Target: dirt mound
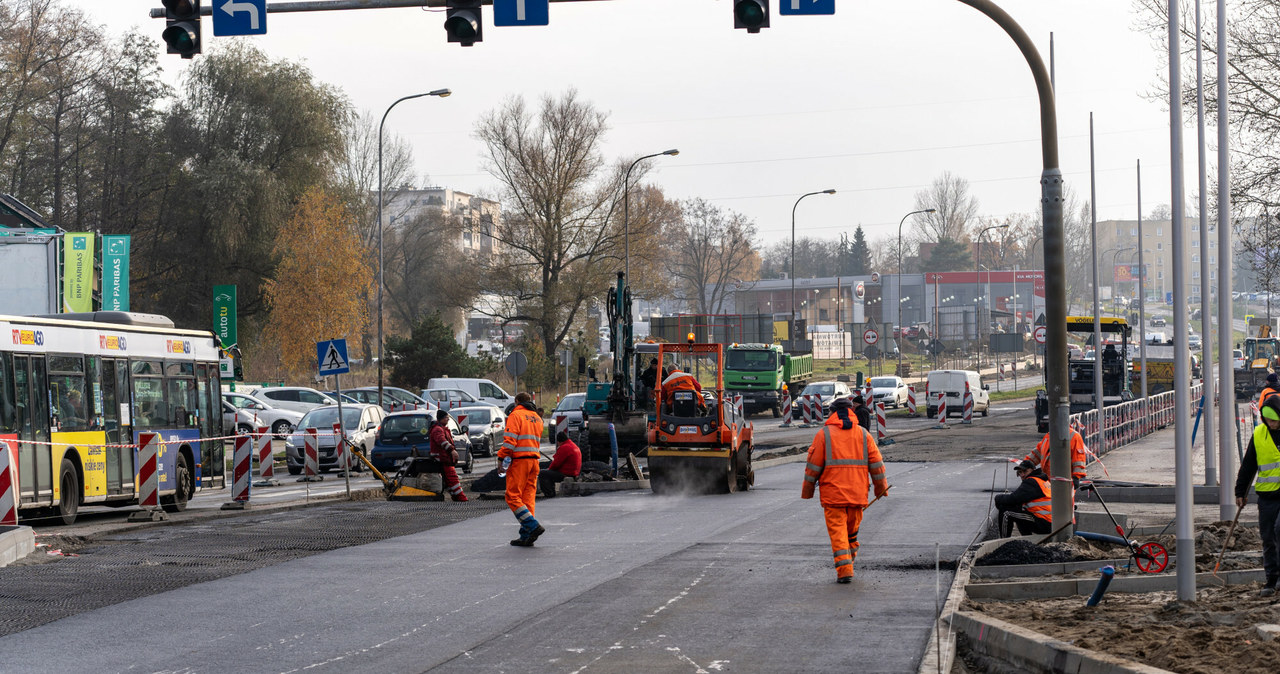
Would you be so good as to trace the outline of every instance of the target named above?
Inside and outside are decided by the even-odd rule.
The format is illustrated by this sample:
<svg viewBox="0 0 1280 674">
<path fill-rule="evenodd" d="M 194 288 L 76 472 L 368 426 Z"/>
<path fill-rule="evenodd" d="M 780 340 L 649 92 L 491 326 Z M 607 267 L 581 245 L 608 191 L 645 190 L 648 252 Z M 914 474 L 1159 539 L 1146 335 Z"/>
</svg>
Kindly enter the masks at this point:
<svg viewBox="0 0 1280 674">
<path fill-rule="evenodd" d="M 1004 544 L 974 562 L 975 566 L 986 566 L 1020 564 L 1042 564 L 1080 561 L 1085 558 L 1078 557 L 1072 547 L 1062 543 L 1049 543 L 1042 545 L 1037 545 L 1029 540 L 1015 539 Z"/>
</svg>

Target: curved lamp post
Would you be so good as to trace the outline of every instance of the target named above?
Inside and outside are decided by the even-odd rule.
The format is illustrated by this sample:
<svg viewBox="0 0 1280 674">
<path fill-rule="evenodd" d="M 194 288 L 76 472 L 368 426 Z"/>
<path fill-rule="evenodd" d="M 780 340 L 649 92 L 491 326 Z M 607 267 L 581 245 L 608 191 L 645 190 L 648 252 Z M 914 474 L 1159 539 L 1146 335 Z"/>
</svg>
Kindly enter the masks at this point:
<svg viewBox="0 0 1280 674">
<path fill-rule="evenodd" d="M 902 264 L 902 240 L 901 236 L 903 224 L 907 218 L 913 215 L 924 213 L 936 213 L 936 207 L 910 212 L 903 216 L 898 227 L 897 246 L 898 293 L 901 297 L 902 291 L 902 277 L 903 273 Z M 900 298 L 897 309 L 895 318 L 899 332 L 899 339 L 902 339 L 901 307 L 902 303 Z M 898 352 L 898 356 L 897 375 L 901 376 L 902 349 L 899 345 Z"/>
<path fill-rule="evenodd" d="M 836 194 L 836 189 L 825 190 L 807 193 L 800 196 L 794 204 L 792 212 L 790 273 L 791 279 L 791 300 L 792 318 L 790 332 L 790 338 L 793 343 L 796 339 L 797 319 L 795 297 L 795 267 L 794 263 L 795 243 L 795 213 L 800 201 L 809 196 L 820 194 Z"/>
<path fill-rule="evenodd" d="M 660 156 L 675 156 L 679 154 L 679 149 L 670 149 L 665 151 L 643 156 L 635 160 L 629 167 L 624 178 L 624 247 L 625 253 L 624 276 L 629 284 L 631 280 L 629 274 L 629 177 L 632 170 L 638 164 L 644 160 Z"/>
<path fill-rule="evenodd" d="M 383 129 L 387 116 L 396 105 L 404 101 L 427 96 L 446 97 L 451 96 L 451 89 L 445 88 L 403 97 L 392 103 L 384 113 L 379 125 L 378 136 L 378 200 L 377 213 L 378 269 L 377 307 L 378 319 L 377 323 L 378 393 L 378 405 L 383 405 L 384 385 L 383 350 L 384 343 L 383 308 L 384 279 L 383 260 L 383 156 L 382 149 Z"/>
</svg>

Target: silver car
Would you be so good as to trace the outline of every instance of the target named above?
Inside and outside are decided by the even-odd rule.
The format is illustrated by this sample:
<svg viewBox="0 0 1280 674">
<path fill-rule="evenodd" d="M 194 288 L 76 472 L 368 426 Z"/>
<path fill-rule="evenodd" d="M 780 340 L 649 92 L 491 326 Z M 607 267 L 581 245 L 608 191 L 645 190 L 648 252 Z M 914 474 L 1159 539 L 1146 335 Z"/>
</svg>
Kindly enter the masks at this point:
<svg viewBox="0 0 1280 674">
<path fill-rule="evenodd" d="M 851 395 L 851 391 L 847 383 L 838 381 L 820 381 L 808 384 L 799 395 L 814 395 L 821 402 L 823 418 L 829 414 L 831 402 L 839 398 L 846 398 Z M 793 418 L 801 420 L 803 412 L 802 406 L 797 402 L 793 402 Z"/>
<path fill-rule="evenodd" d="M 506 414 L 500 409 L 486 405 L 478 405 L 450 410 L 450 414 L 462 427 L 466 428 L 472 449 L 475 453 L 485 456 L 493 456 L 502 443 L 506 419 Z"/>
<path fill-rule="evenodd" d="M 304 414 L 293 410 L 277 408 L 262 400 L 242 393 L 232 392 L 224 392 L 222 396 L 224 401 L 236 410 L 236 418 L 233 423 L 236 433 L 255 432 L 258 426 L 268 427 L 277 438 L 283 438 L 292 432 Z M 232 421 L 224 415 L 225 421 Z"/>
<path fill-rule="evenodd" d="M 319 406 L 336 404 L 336 400 L 315 389 L 304 387 L 264 387 L 249 391 L 248 395 L 267 403 L 274 407 L 305 413 Z"/>
<path fill-rule="evenodd" d="M 869 379 L 872 389 L 872 396 L 874 402 L 897 408 L 906 403 L 908 398 L 908 388 L 905 382 L 899 376 L 882 376 Z"/>
<path fill-rule="evenodd" d="M 439 408 L 434 402 L 422 398 L 404 389 L 393 387 L 383 386 L 383 408 L 390 412 L 421 410 L 434 411 Z M 348 395 L 360 402 L 370 404 L 378 404 L 378 388 L 374 386 L 344 390 L 344 394 Z"/>
<path fill-rule="evenodd" d="M 571 438 L 577 437 L 583 426 L 584 420 L 583 408 L 586 397 L 586 393 L 572 393 L 565 396 L 548 416 L 546 420 L 549 430 L 553 430 L 556 422 L 557 417 L 564 416 L 568 428 L 568 433 Z M 554 440 L 554 433 L 549 434 Z"/>
<path fill-rule="evenodd" d="M 305 429 L 314 428 L 318 431 L 316 445 L 321 472 L 342 468 L 337 464 L 336 445 L 332 427 L 338 418 L 338 406 L 317 407 L 306 414 L 297 427 L 297 432 L 288 436 L 285 441 L 286 457 L 289 473 L 293 475 L 301 474 L 304 469 Z M 361 404 L 343 404 L 342 409 L 342 421 L 343 433 L 353 447 L 368 457 L 373 447 L 378 428 L 386 414 L 380 406 Z M 352 468 L 359 471 L 363 465 L 352 456 Z"/>
</svg>

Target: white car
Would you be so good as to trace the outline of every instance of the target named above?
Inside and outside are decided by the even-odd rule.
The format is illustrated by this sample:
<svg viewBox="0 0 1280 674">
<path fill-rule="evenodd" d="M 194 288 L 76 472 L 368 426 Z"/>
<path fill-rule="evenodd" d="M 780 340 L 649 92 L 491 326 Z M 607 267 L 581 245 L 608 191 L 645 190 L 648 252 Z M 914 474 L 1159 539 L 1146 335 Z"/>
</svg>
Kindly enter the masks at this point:
<svg viewBox="0 0 1280 674">
<path fill-rule="evenodd" d="M 482 404 L 488 404 L 501 408 L 505 408 L 514 402 L 514 397 L 508 393 L 491 380 L 480 378 L 465 378 L 439 377 L 428 380 L 425 389 L 459 389 L 465 391 Z"/>
<path fill-rule="evenodd" d="M 333 434 L 333 426 L 338 418 L 338 407 L 334 405 L 317 407 L 306 414 L 297 427 L 297 431 L 286 438 L 286 459 L 290 475 L 298 475 L 304 470 L 305 430 L 314 427 L 317 431 L 317 449 L 321 473 L 341 468 L 337 462 L 335 438 Z M 343 404 L 342 409 L 342 426 L 344 434 L 351 445 L 368 457 L 373 447 L 379 425 L 387 415 L 380 406 L 366 404 Z M 353 470 L 361 470 L 359 459 L 351 457 Z"/>
<path fill-rule="evenodd" d="M 871 377 L 872 394 L 873 402 L 879 403 L 896 408 L 900 407 L 907 402 L 909 393 L 906 383 L 898 376 Z"/>
<path fill-rule="evenodd" d="M 501 409 L 486 405 L 478 405 L 450 410 L 450 414 L 462 427 L 466 428 L 472 449 L 475 453 L 487 456 L 493 456 L 501 445 L 505 429 L 506 415 Z"/>
<path fill-rule="evenodd" d="M 273 407 L 292 410 L 305 413 L 317 407 L 336 404 L 337 400 L 315 389 L 304 387 L 264 387 L 249 391 L 248 395 L 267 403 Z"/>
<path fill-rule="evenodd" d="M 267 426 L 277 438 L 283 438 L 292 432 L 303 416 L 302 412 L 275 407 L 260 399 L 239 392 L 223 392 L 223 401 L 236 410 L 236 418 L 233 422 L 228 418 L 229 423 L 234 423 L 235 433 L 255 433 L 258 426 Z"/>
<path fill-rule="evenodd" d="M 421 392 L 420 397 L 446 410 L 451 410 L 462 407 L 482 405 L 489 405 L 462 389 L 441 388 L 439 389 L 425 389 Z"/>
<path fill-rule="evenodd" d="M 1238 370 L 1242 370 L 1246 368 L 1246 360 L 1243 351 L 1240 349 L 1233 349 L 1233 369 Z"/>
</svg>

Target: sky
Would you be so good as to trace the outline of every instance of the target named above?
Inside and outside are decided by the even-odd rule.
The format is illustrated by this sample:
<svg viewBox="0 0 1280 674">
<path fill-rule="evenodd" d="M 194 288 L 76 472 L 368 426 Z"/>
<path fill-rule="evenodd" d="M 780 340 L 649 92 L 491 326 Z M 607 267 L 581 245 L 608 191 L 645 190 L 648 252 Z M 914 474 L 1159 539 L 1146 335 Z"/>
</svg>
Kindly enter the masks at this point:
<svg viewBox="0 0 1280 674">
<path fill-rule="evenodd" d="M 491 6 L 485 8 L 483 41 L 468 49 L 446 41 L 443 8 L 376 9 L 268 14 L 267 35 L 244 38 L 214 37 L 209 16 L 202 21 L 205 50 L 238 38 L 251 40 L 273 58 L 302 61 L 319 80 L 342 88 L 355 107 L 379 118 L 396 98 L 447 86 L 454 95 L 401 102 L 388 117 L 386 129 L 409 142 L 422 183 L 493 197 L 498 184 L 484 171 L 481 145 L 474 137 L 475 121 L 516 95 L 531 103 L 573 89 L 610 117 L 602 152 L 611 160 L 679 148 L 679 156 L 653 158 L 647 180 L 675 199 L 701 198 L 754 219 L 763 244 L 790 239 L 792 208 L 796 207 L 796 235 L 835 238 L 861 225 L 871 241 L 896 237 L 898 221 L 914 208 L 914 195 L 948 170 L 968 180 L 984 217 L 1039 211 L 1041 156 L 1038 101 L 1029 68 L 1013 43 L 993 21 L 958 0 L 837 0 L 834 16 L 780 16 L 773 0 L 771 26 L 754 35 L 733 28 L 731 0 L 599 0 L 551 3 L 548 27 L 493 27 Z M 1000 0 L 999 4 L 1030 34 L 1046 63 L 1053 33 L 1061 167 L 1068 185 L 1082 201 L 1089 198 L 1089 114 L 1094 113 L 1098 220 L 1137 217 L 1136 160 L 1142 160 L 1144 211 L 1171 201 L 1168 102 L 1151 98 L 1168 75 L 1167 57 L 1146 33 L 1139 32 L 1129 0 Z M 164 21 L 147 16 L 158 0 L 63 0 L 82 9 L 117 36 L 135 27 L 159 41 Z M 1184 126 L 1188 195 L 1195 194 L 1195 126 Z M 176 83 L 190 62 L 160 53 L 166 79 Z M 833 188 L 837 194 L 812 196 L 795 206 L 800 194 Z"/>
</svg>

